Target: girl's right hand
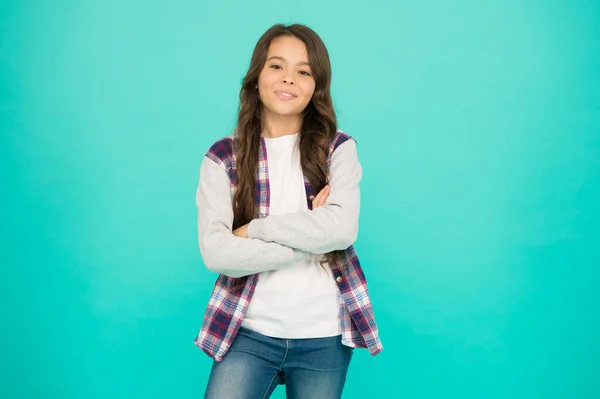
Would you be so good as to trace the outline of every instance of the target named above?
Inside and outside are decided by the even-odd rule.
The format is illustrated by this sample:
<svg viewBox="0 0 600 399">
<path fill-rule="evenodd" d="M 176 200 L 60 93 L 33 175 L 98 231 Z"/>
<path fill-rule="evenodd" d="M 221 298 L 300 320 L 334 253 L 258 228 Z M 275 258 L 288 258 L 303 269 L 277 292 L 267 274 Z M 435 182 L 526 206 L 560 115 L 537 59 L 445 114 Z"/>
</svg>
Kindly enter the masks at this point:
<svg viewBox="0 0 600 399">
<path fill-rule="evenodd" d="M 318 194 L 313 200 L 312 203 L 312 208 L 313 210 L 319 207 L 319 206 L 323 206 L 325 205 L 329 195 L 330 191 L 330 186 L 326 185 Z"/>
</svg>

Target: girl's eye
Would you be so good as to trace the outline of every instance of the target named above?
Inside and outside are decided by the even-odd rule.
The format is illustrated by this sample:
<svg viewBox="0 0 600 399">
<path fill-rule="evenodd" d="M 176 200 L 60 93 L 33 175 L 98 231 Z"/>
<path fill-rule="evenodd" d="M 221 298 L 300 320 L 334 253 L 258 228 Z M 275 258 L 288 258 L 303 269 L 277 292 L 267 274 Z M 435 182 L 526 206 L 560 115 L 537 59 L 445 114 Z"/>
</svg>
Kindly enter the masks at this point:
<svg viewBox="0 0 600 399">
<path fill-rule="evenodd" d="M 310 72 L 306 71 L 300 71 L 300 75 L 301 74 L 305 76 L 311 76 Z"/>
<path fill-rule="evenodd" d="M 271 68 L 274 69 L 281 69 L 281 67 L 279 65 L 275 64 L 271 65 Z"/>
</svg>

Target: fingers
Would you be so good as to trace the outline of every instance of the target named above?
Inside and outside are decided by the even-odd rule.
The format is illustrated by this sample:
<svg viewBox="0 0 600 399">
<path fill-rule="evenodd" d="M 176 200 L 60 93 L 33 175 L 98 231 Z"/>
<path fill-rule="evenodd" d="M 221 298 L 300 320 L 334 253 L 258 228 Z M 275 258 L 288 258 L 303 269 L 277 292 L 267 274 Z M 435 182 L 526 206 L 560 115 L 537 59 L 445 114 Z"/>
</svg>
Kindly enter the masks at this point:
<svg viewBox="0 0 600 399">
<path fill-rule="evenodd" d="M 313 200 L 313 209 L 315 206 L 319 206 L 323 197 L 324 193 L 324 192 L 322 189 Z"/>
<path fill-rule="evenodd" d="M 318 194 L 313 200 L 312 205 L 313 209 L 317 208 L 317 207 L 325 205 L 330 192 L 330 186 L 326 185 Z"/>
<path fill-rule="evenodd" d="M 245 225 L 240 227 L 234 230 L 233 230 L 232 234 L 236 236 L 242 238 L 248 238 L 248 224 Z"/>
</svg>

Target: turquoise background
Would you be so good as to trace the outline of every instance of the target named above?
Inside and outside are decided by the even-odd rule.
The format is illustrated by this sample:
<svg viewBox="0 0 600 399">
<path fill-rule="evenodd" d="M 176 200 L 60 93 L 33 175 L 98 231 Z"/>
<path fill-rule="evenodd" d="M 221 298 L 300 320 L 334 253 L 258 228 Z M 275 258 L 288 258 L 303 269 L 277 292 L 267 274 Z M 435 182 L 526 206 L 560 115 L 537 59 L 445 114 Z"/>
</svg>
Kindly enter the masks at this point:
<svg viewBox="0 0 600 399">
<path fill-rule="evenodd" d="M 319 32 L 330 51 L 334 73 L 333 94 L 341 128 L 357 138 L 363 167 L 361 229 L 356 246 L 365 269 L 385 349 L 377 358 L 358 350 L 349 373 L 344 398 L 600 398 L 600 50 L 600 3 L 596 1 L 369 1 L 364 3 L 311 1 L 4 1 L 0 4 L 0 165 L 2 184 L 0 398 L 201 398 L 212 361 L 193 345 L 215 276 L 203 267 L 197 245 L 195 195 L 201 156 L 212 142 L 228 134 L 234 126 L 239 88 L 257 38 L 273 23 L 304 22 Z M 285 397 L 280 387 L 274 398 Z"/>
</svg>

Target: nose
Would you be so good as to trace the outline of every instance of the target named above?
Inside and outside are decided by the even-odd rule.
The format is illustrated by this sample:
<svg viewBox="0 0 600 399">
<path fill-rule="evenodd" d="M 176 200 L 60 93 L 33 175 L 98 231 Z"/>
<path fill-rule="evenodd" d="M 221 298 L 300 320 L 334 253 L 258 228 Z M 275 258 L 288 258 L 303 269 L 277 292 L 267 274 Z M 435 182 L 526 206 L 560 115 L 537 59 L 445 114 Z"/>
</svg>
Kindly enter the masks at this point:
<svg viewBox="0 0 600 399">
<path fill-rule="evenodd" d="M 295 85 L 295 83 L 292 79 L 286 78 L 285 77 L 282 81 L 282 83 L 286 84 Z"/>
</svg>

